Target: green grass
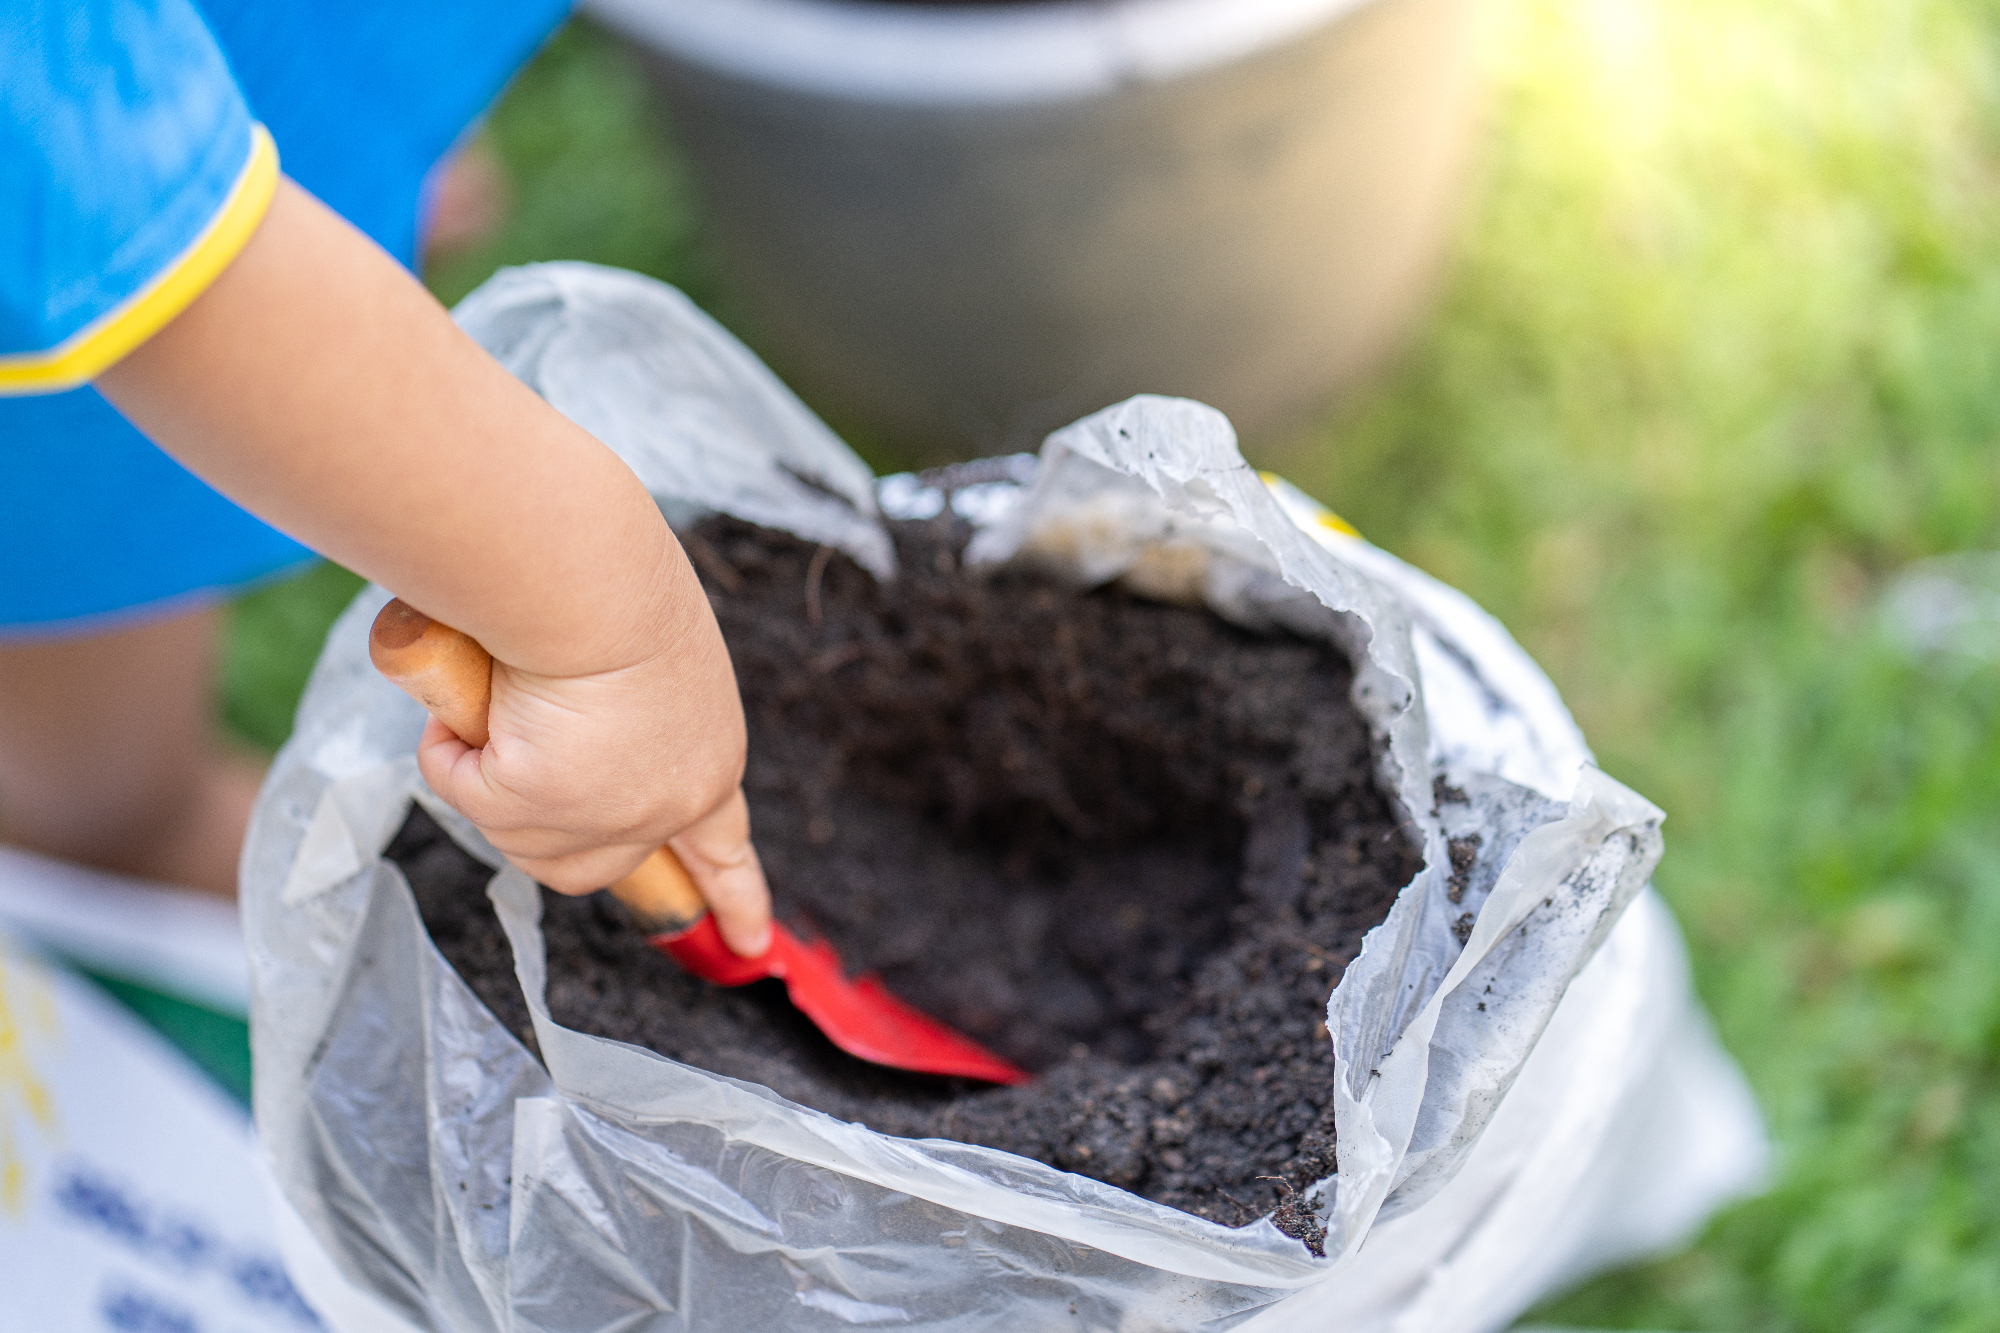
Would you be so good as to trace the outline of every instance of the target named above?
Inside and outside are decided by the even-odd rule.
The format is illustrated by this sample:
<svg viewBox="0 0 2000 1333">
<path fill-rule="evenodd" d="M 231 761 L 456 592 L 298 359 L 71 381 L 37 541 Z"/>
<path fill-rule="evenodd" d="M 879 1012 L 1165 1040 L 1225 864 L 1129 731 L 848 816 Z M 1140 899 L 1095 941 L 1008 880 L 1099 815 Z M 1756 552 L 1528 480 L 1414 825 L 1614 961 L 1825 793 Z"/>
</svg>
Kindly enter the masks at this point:
<svg viewBox="0 0 2000 1333">
<path fill-rule="evenodd" d="M 1779 1148 L 1774 1189 L 1722 1216 L 1686 1255 L 1600 1280 L 1538 1312 L 1552 1323 L 1674 1329 L 1927 1330 L 2000 1327 L 2000 702 L 1995 667 L 1928 675 L 1880 640 L 1870 608 L 1886 575 L 1927 553 L 2000 546 L 2000 194 L 1995 12 L 1981 5 L 1900 0 L 1632 3 L 1532 0 L 1508 16 L 1486 178 L 1438 317 L 1386 383 L 1269 458 L 1384 544 L 1471 592 L 1504 619 L 1557 680 L 1608 768 L 1668 810 L 1668 852 L 1657 879 L 1689 930 L 1701 991 L 1757 1088 Z"/>
<path fill-rule="evenodd" d="M 1466 589 L 1506 621 L 1562 687 L 1607 768 L 1668 810 L 1668 852 L 1657 879 L 1688 929 L 1701 991 L 1759 1093 L 1779 1149 L 1771 1191 L 1725 1213 L 1682 1255 L 1597 1280 L 1536 1313 L 1557 1325 L 1694 1330 L 2000 1330 L 2000 666 L 1922 668 L 1880 637 L 1871 609 L 1885 578 L 1925 554 L 2000 546 L 2000 7 L 1962 0 L 1519 0 L 1496 24 L 1496 88 L 1482 178 L 1440 307 L 1400 363 L 1316 430 L 1259 452 L 1382 544 Z M 597 33 L 572 31 L 526 74 L 494 118 L 492 135 L 515 175 L 520 206 L 502 237 L 432 276 L 453 297 L 499 262 L 574 256 L 646 269 L 713 299 L 693 202 L 628 59 Z M 341 587 L 322 574 L 245 604 L 231 661 L 230 715 L 255 739 L 274 740 Z"/>
<path fill-rule="evenodd" d="M 519 77 L 489 118 L 485 132 L 508 168 L 514 203 L 500 231 L 489 242 L 433 265 L 426 280 L 441 299 L 453 304 L 501 266 L 551 260 L 582 260 L 645 272 L 677 286 L 711 309 L 718 303 L 704 248 L 698 242 L 698 204 L 636 60 L 603 32 L 581 23 L 567 27 Z"/>
<path fill-rule="evenodd" d="M 274 750 L 289 736 L 297 703 L 328 628 L 363 585 L 360 577 L 323 562 L 300 575 L 241 597 L 230 607 L 228 633 L 222 667 L 223 715 L 226 726 L 239 738 L 261 749 Z"/>
</svg>

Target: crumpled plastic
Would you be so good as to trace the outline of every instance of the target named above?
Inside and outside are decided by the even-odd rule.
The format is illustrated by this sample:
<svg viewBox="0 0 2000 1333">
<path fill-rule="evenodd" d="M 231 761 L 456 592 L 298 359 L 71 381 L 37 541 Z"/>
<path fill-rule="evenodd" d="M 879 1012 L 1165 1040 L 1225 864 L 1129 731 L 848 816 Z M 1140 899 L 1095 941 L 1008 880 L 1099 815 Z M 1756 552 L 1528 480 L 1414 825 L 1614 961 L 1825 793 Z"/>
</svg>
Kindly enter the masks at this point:
<svg viewBox="0 0 2000 1333">
<path fill-rule="evenodd" d="M 1146 596 L 1204 605 L 1239 625 L 1332 639 L 1355 663 L 1354 700 L 1376 733 L 1381 775 L 1426 860 L 1329 997 L 1339 1167 L 1317 1192 L 1329 1257 L 1318 1261 L 1267 1221 L 1231 1229 L 1005 1152 L 942 1140 L 897 1140 L 637 1048 L 561 1028 L 547 1012 L 537 889 L 423 786 L 413 759 L 423 713 L 368 666 L 366 629 L 388 593 L 367 589 L 336 625 L 259 803 L 244 860 L 244 915 L 253 968 L 257 1122 L 281 1190 L 340 1273 L 420 1328 L 482 1330 L 926 1328 L 1495 1330 L 1555 1285 L 1673 1243 L 1760 1178 L 1765 1148 L 1756 1108 L 1693 998 L 1676 928 L 1646 881 L 1661 851 L 1659 810 L 1600 771 L 1554 689 L 1503 629 L 1467 599 L 1365 542 L 1300 492 L 1247 467 L 1221 414 L 1189 400 L 1136 397 L 1053 434 L 1037 459 L 989 460 L 961 487 L 870 471 L 747 351 L 670 287 L 614 270 L 554 263 L 500 273 L 458 308 L 459 323 L 528 384 L 619 452 L 677 523 L 719 511 L 838 547 L 884 578 L 895 565 L 879 516 L 925 516 L 949 504 L 976 524 L 970 564 L 1028 563 L 1084 587 L 1119 581 Z M 428 942 L 403 875 L 380 854 L 414 800 L 497 871 L 489 892 L 509 937 L 545 1063 L 538 1063 L 482 1006 Z M 1451 842 L 1477 836 L 1477 860 L 1454 878 Z"/>
</svg>

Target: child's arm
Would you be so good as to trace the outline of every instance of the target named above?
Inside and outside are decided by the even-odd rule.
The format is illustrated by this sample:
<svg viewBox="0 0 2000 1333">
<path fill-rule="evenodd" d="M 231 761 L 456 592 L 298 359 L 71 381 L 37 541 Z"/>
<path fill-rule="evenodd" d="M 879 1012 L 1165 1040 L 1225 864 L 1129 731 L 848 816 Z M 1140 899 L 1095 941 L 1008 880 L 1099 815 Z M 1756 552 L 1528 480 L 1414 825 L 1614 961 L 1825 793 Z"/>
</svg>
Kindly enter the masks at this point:
<svg viewBox="0 0 2000 1333">
<path fill-rule="evenodd" d="M 402 268 L 336 215 L 286 180 L 259 229 L 227 270 L 184 312 L 95 382 L 106 395 L 170 454 L 251 511 L 481 642 L 495 655 L 490 744 L 474 752 L 433 721 L 418 752 L 425 779 L 525 871 L 562 892 L 586 892 L 613 882 L 668 836 L 710 903 L 726 941 L 741 954 L 759 951 L 769 924 L 769 896 L 753 851 L 740 787 L 746 733 L 728 656 L 702 590 L 655 504 L 621 460 L 497 366 Z"/>
</svg>

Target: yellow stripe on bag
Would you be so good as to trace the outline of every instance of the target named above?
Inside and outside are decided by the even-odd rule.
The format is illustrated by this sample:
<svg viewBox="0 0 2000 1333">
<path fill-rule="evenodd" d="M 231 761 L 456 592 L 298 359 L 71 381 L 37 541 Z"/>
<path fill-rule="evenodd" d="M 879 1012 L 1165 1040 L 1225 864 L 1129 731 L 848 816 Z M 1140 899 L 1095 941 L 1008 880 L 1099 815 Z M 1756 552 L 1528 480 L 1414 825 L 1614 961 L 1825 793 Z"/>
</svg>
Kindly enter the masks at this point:
<svg viewBox="0 0 2000 1333">
<path fill-rule="evenodd" d="M 1329 510 L 1319 515 L 1317 521 L 1323 526 L 1331 530 L 1350 537 L 1360 538 L 1360 532 L 1337 514 Z"/>
<path fill-rule="evenodd" d="M 249 157 L 220 209 L 196 239 L 175 260 L 133 296 L 50 351 L 0 356 L 0 395 L 54 393 L 88 383 L 160 330 L 206 290 L 243 248 L 263 218 L 275 193 L 279 175 L 277 150 L 271 136 L 261 124 L 253 124 Z"/>
<path fill-rule="evenodd" d="M 1258 476 L 1274 494 L 1285 492 L 1312 511 L 1312 520 L 1322 527 L 1349 537 L 1361 538 L 1359 531 L 1336 513 L 1311 498 L 1276 474 L 1268 471 L 1259 471 Z"/>
</svg>

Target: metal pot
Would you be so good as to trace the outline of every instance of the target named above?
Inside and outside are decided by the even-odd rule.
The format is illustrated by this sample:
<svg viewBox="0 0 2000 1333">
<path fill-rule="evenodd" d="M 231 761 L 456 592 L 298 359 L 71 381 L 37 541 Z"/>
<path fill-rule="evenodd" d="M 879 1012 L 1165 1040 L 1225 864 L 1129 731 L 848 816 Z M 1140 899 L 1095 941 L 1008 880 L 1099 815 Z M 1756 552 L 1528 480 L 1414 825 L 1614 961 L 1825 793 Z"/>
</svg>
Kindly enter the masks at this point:
<svg viewBox="0 0 2000 1333">
<path fill-rule="evenodd" d="M 764 351 L 821 408 L 927 460 L 1030 447 L 1055 426 L 1140 391 L 1194 397 L 1222 408 L 1248 438 L 1290 425 L 1383 357 L 1414 317 L 1438 264 L 1475 122 L 1474 0 L 1150 0 L 929 5 L 800 0 L 593 0 L 594 14 L 644 47 L 708 202 L 718 254 Z"/>
</svg>

